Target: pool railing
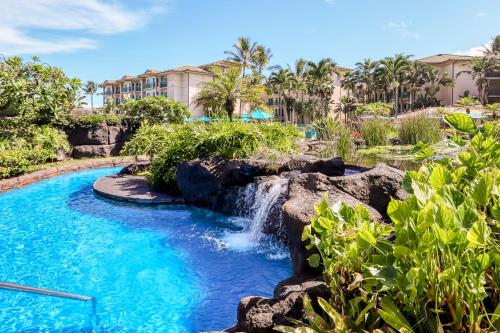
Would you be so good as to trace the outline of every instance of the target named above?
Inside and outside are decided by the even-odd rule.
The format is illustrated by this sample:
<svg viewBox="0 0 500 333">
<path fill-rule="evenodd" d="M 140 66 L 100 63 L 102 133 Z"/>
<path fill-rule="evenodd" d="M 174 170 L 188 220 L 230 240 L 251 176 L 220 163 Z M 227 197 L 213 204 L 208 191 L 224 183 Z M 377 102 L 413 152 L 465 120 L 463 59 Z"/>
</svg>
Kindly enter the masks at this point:
<svg viewBox="0 0 500 333">
<path fill-rule="evenodd" d="M 94 301 L 94 297 L 81 295 L 72 293 L 69 293 L 39 288 L 9 283 L 4 282 L 0 282 L 0 289 L 2 289 L 23 292 L 37 294 L 49 296 L 62 298 L 78 300 L 87 302 Z"/>
</svg>

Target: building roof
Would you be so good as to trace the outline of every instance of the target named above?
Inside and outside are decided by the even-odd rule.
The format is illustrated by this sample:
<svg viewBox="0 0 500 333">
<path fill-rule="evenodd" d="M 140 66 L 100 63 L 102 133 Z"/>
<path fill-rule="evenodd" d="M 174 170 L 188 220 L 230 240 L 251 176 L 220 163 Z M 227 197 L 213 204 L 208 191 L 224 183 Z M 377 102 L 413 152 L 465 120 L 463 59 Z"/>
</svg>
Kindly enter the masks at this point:
<svg viewBox="0 0 500 333">
<path fill-rule="evenodd" d="M 189 73 L 210 74 L 209 72 L 205 70 L 198 66 L 194 66 L 186 65 L 187 66 L 182 66 L 167 70 L 160 72 L 160 74 L 162 74 L 178 72 Z"/>
<path fill-rule="evenodd" d="M 437 54 L 435 55 L 434 55 L 418 59 L 418 61 L 430 64 L 438 64 L 447 62 L 452 61 L 469 61 L 474 57 L 465 55 L 447 54 Z"/>
<path fill-rule="evenodd" d="M 127 75 L 125 75 L 120 79 L 115 82 L 119 82 L 130 81 L 137 78 L 137 76 Z"/>
<path fill-rule="evenodd" d="M 162 71 L 154 69 L 147 69 L 145 72 L 137 76 L 138 77 L 144 77 L 156 74 Z"/>
</svg>

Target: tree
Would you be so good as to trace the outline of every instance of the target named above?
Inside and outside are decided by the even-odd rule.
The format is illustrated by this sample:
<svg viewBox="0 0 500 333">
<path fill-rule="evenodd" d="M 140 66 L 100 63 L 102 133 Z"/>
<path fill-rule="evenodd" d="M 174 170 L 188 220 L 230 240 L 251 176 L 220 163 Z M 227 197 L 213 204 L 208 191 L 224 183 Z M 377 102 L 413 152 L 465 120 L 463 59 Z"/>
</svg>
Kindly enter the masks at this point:
<svg viewBox="0 0 500 333">
<path fill-rule="evenodd" d="M 85 85 L 84 89 L 83 89 L 86 94 L 90 95 L 91 99 L 91 110 L 93 110 L 93 95 L 96 93 L 97 89 L 97 85 L 94 81 L 90 81 L 89 79 Z"/>
<path fill-rule="evenodd" d="M 283 119 L 286 123 L 288 120 L 288 101 L 291 97 L 290 95 L 293 88 L 294 82 L 294 76 L 292 72 L 288 69 L 279 69 L 278 71 L 272 72 L 267 82 L 268 85 L 273 93 L 278 94 L 281 106 L 281 101 L 284 101 L 283 112 Z"/>
<path fill-rule="evenodd" d="M 317 62 L 310 61 L 307 63 L 306 82 L 309 95 L 316 97 L 319 105 L 319 114 L 323 116 L 327 116 L 334 90 L 333 74 L 338 74 L 336 63 L 330 58 L 324 58 Z"/>
<path fill-rule="evenodd" d="M 462 97 L 457 101 L 456 105 L 462 108 L 464 108 L 467 114 L 470 114 L 470 108 L 477 104 L 477 102 L 475 98 L 469 97 Z"/>
<path fill-rule="evenodd" d="M 0 115 L 15 116 L 23 118 L 27 121 L 42 124 L 47 124 L 59 121 L 65 115 L 74 107 L 78 96 L 78 92 L 81 86 L 81 82 L 75 78 L 68 78 L 61 69 L 46 64 L 42 64 L 37 57 L 33 57 L 31 62 L 24 63 L 21 57 L 9 57 L 0 59 Z"/>
<path fill-rule="evenodd" d="M 489 104 L 485 105 L 485 108 L 490 115 L 491 115 L 493 119 L 496 119 L 497 117 L 497 113 L 500 113 L 500 103 L 491 103 L 493 104 Z"/>
<path fill-rule="evenodd" d="M 497 36 L 493 38 L 490 46 L 486 46 L 484 52 L 485 55 L 498 56 L 500 55 L 500 35 L 497 35 Z"/>
<path fill-rule="evenodd" d="M 471 70 L 462 71 L 457 73 L 457 77 L 465 73 L 471 75 L 476 84 L 478 91 L 478 97 L 480 102 L 484 105 L 488 103 L 489 86 L 490 80 L 484 76 L 488 72 L 496 71 L 500 69 L 500 61 L 498 56 L 484 56 L 482 57 L 474 57 L 471 61 Z"/>
<path fill-rule="evenodd" d="M 243 77 L 240 68 L 232 67 L 223 72 L 220 68 L 214 67 L 212 70 L 214 74 L 214 80 L 201 83 L 201 88 L 195 100 L 196 105 L 201 105 L 205 107 L 210 106 L 219 106 L 223 108 L 231 121 L 234 113 L 235 106 L 239 100 L 241 105 L 245 102 L 253 103 L 257 103 L 261 102 L 261 97 L 264 92 L 263 87 L 250 84 L 249 78 Z"/>
<path fill-rule="evenodd" d="M 394 108 L 396 116 L 399 112 L 400 101 L 399 99 L 401 86 L 405 80 L 405 79 L 410 67 L 410 63 L 409 56 L 402 54 L 397 54 L 393 57 L 387 57 L 380 61 L 381 66 L 377 69 L 377 73 L 380 79 L 388 90 L 393 92 L 394 96 Z"/>
<path fill-rule="evenodd" d="M 186 118 L 191 116 L 186 105 L 163 96 L 151 96 L 140 100 L 134 101 L 130 101 L 125 112 L 131 119 L 137 123 L 141 123 L 145 122 L 150 125 L 170 123 L 181 123 Z"/>
<path fill-rule="evenodd" d="M 257 45 L 252 56 L 251 61 L 255 68 L 256 73 L 260 76 L 261 75 L 263 75 L 264 70 L 267 68 L 273 55 L 271 49 L 267 48 L 262 45 Z"/>
<path fill-rule="evenodd" d="M 250 37 L 239 37 L 236 42 L 233 46 L 234 51 L 225 51 L 224 53 L 228 55 L 228 60 L 233 61 L 242 65 L 242 69 L 241 74 L 244 78 L 246 73 L 246 69 L 250 66 L 254 58 L 256 53 L 257 43 L 251 41 Z"/>
</svg>

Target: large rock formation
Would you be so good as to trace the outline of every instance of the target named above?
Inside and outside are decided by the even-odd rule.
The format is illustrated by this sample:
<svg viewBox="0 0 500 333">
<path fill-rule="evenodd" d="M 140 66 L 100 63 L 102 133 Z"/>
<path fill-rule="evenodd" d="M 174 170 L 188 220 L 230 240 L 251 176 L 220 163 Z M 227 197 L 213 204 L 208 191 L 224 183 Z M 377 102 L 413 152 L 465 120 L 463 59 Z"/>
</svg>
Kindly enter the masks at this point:
<svg viewBox="0 0 500 333">
<path fill-rule="evenodd" d="M 128 125 L 113 126 L 109 126 L 105 123 L 89 128 L 77 126 L 67 131 L 69 143 L 73 146 L 72 157 L 77 158 L 100 157 L 118 156 L 127 135 L 131 133 L 131 129 Z"/>
</svg>

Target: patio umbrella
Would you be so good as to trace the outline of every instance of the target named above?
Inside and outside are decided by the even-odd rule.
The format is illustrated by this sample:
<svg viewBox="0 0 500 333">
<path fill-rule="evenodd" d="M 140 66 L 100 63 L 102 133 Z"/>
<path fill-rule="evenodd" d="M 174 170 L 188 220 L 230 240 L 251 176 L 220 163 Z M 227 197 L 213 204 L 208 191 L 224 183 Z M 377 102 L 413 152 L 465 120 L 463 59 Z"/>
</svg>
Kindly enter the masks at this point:
<svg viewBox="0 0 500 333">
<path fill-rule="evenodd" d="M 261 120 L 265 120 L 273 118 L 273 116 L 263 111 L 263 110 L 258 109 L 250 113 L 250 116 L 254 119 Z"/>
<path fill-rule="evenodd" d="M 187 122 L 193 122 L 195 121 L 191 118 L 184 118 L 184 120 L 182 121 Z"/>
<path fill-rule="evenodd" d="M 200 121 L 207 122 L 211 121 L 211 118 L 204 116 L 206 117 L 201 117 L 196 119 L 196 121 Z"/>
</svg>

